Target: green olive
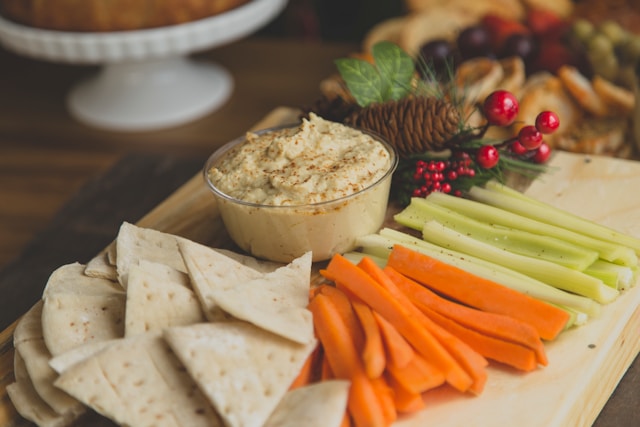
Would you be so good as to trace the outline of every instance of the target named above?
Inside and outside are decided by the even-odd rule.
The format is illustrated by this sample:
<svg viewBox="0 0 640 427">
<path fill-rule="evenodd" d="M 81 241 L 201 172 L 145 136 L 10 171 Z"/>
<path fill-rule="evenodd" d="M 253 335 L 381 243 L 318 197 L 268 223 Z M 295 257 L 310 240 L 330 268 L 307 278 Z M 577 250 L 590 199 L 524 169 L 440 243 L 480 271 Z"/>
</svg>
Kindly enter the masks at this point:
<svg viewBox="0 0 640 427">
<path fill-rule="evenodd" d="M 629 34 L 621 25 L 614 21 L 610 20 L 606 20 L 599 25 L 598 30 L 600 33 L 605 35 L 615 46 L 620 45 L 626 41 L 629 35 Z"/>
<path fill-rule="evenodd" d="M 573 24 L 571 28 L 571 33 L 575 39 L 584 43 L 591 38 L 595 31 L 594 25 L 589 21 L 585 19 L 577 19 Z"/>
</svg>

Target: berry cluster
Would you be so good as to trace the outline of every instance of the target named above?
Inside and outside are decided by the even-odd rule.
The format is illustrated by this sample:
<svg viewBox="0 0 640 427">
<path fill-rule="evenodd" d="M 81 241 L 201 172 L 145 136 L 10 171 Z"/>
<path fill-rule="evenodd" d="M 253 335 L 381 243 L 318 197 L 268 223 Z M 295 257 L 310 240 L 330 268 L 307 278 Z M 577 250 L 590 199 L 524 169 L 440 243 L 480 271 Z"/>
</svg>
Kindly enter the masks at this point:
<svg viewBox="0 0 640 427">
<path fill-rule="evenodd" d="M 410 197 L 425 197 L 429 194 L 437 191 L 460 196 L 471 186 L 500 175 L 499 166 L 509 164 L 521 169 L 536 169 L 536 165 L 541 166 L 550 158 L 551 148 L 544 140 L 544 135 L 554 133 L 559 127 L 559 117 L 553 111 L 543 111 L 538 114 L 534 124 L 522 126 L 516 135 L 503 141 L 489 142 L 482 139 L 488 128 L 492 126 L 508 127 L 515 123 L 519 110 L 519 105 L 514 95 L 508 91 L 498 90 L 488 96 L 482 106 L 482 111 L 486 119 L 486 124 L 477 131 L 461 134 L 450 147 L 451 155 L 446 158 L 433 158 L 428 155 L 415 157 L 411 161 L 411 168 L 405 176 L 411 182 L 403 187 L 409 190 Z"/>
<path fill-rule="evenodd" d="M 553 111 L 543 111 L 536 116 L 535 125 L 525 125 L 519 130 L 518 135 L 501 143 L 481 146 L 476 153 L 476 161 L 482 167 L 488 169 L 495 167 L 499 162 L 500 157 L 499 148 L 508 147 L 511 155 L 537 163 L 543 163 L 547 161 L 551 153 L 549 145 L 544 142 L 543 135 L 555 132 L 559 126 L 559 118 Z M 512 93 L 502 90 L 496 90 L 485 99 L 483 106 L 483 112 L 487 122 L 485 129 L 489 126 L 509 126 L 513 124 L 517 116 L 519 109 L 518 101 Z"/>
<path fill-rule="evenodd" d="M 444 193 L 451 193 L 457 196 L 462 196 L 462 191 L 454 186 L 455 181 L 463 177 L 473 178 L 476 173 L 472 166 L 472 161 L 466 153 L 460 152 L 457 159 L 451 160 L 420 160 L 416 161 L 413 179 L 417 186 L 412 192 L 412 197 L 425 197 L 432 192 L 436 191 L 440 191 Z"/>
</svg>

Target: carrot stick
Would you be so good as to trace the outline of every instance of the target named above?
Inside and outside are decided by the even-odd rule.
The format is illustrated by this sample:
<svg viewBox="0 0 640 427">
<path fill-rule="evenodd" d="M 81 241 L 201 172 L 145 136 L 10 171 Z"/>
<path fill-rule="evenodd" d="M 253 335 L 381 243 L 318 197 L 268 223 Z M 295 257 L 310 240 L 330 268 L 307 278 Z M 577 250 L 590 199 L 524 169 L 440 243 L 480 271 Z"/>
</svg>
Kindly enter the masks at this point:
<svg viewBox="0 0 640 427">
<path fill-rule="evenodd" d="M 382 410 L 387 425 L 391 425 L 397 418 L 397 412 L 393 396 L 393 389 L 389 385 L 385 377 L 381 376 L 371 380 L 375 391 L 378 398 L 380 407 Z"/>
<path fill-rule="evenodd" d="M 373 260 L 367 257 L 363 257 L 359 263 L 358 266 L 367 272 L 395 298 L 419 319 L 420 323 L 434 335 L 449 352 L 466 372 L 471 376 L 473 383 L 469 391 L 479 394 L 482 390 L 486 381 L 487 375 L 485 368 L 489 363 L 485 358 L 470 347 L 469 345 L 435 323 L 428 317 L 424 315 Z"/>
<path fill-rule="evenodd" d="M 401 384 L 407 390 L 413 393 L 419 394 L 442 385 L 445 381 L 444 374 L 421 355 L 416 353 L 414 357 L 406 366 L 400 367 L 393 365 L 388 365 L 386 371 L 388 377 L 392 377 L 395 381 Z"/>
<path fill-rule="evenodd" d="M 475 350 L 479 353 L 488 358 L 526 372 L 535 370 L 538 364 L 535 351 L 519 344 L 484 335 L 466 327 L 430 309 L 425 307 L 425 312 L 433 321 L 463 340 Z"/>
<path fill-rule="evenodd" d="M 319 344 L 309 355 L 305 361 L 298 375 L 294 380 L 288 389 L 291 390 L 310 384 L 314 381 L 314 377 L 315 365 L 319 361 L 320 349 Z"/>
<path fill-rule="evenodd" d="M 415 357 L 415 351 L 409 343 L 397 330 L 394 326 L 378 313 L 372 310 L 373 316 L 379 327 L 383 339 L 384 347 L 390 363 L 400 368 L 406 366 Z"/>
<path fill-rule="evenodd" d="M 321 359 L 320 366 L 320 381 L 324 381 L 335 378 L 335 377 L 331 369 L 328 359 L 325 354 L 325 356 Z"/>
<path fill-rule="evenodd" d="M 396 410 L 402 413 L 409 413 L 416 412 L 424 408 L 425 404 L 421 393 L 412 391 L 406 388 L 404 385 L 391 375 L 387 374 L 386 377 L 389 384 L 393 391 L 393 398 Z"/>
<path fill-rule="evenodd" d="M 482 278 L 413 250 L 401 245 L 395 244 L 386 264 L 401 273 L 413 279 L 435 291 L 468 305 L 485 311 L 503 314 L 513 317 L 531 325 L 537 330 L 540 337 L 549 340 L 554 339 L 564 328 L 569 318 L 568 313 L 547 303 L 489 280 Z"/>
<path fill-rule="evenodd" d="M 336 306 L 341 302 L 338 298 L 332 298 L 326 294 L 320 293 L 309 303 L 309 308 L 313 315 L 314 327 L 319 340 L 322 344 L 331 369 L 337 378 L 350 380 L 351 384 L 347 406 L 349 413 L 352 417 L 355 426 L 386 426 L 385 415 L 380 407 L 378 398 L 374 387 L 365 372 L 364 367 L 352 337 L 352 332 L 342 318 L 341 309 Z"/>
<path fill-rule="evenodd" d="M 402 304 L 374 279 L 363 270 L 337 253 L 331 259 L 326 269 L 320 271 L 326 278 L 347 289 L 361 299 L 395 326 L 398 331 L 412 344 L 415 349 L 429 359 L 444 373 L 448 383 L 458 390 L 465 391 L 472 386 L 473 380 L 443 346 L 423 325 L 414 312 Z"/>
<path fill-rule="evenodd" d="M 376 378 L 381 376 L 385 368 L 387 362 L 380 328 L 376 320 L 370 307 L 357 298 L 351 299 L 354 311 L 361 324 L 364 334 L 364 345 L 362 351 L 362 356 L 365 366 L 365 370 L 370 378 Z"/>
<path fill-rule="evenodd" d="M 479 333 L 527 347 L 534 350 L 538 363 L 547 365 L 548 361 L 543 343 L 534 327 L 510 316 L 494 313 L 479 310 L 442 297 L 424 286 L 399 273 L 393 267 L 387 266 L 383 270 L 423 313 L 427 308 L 460 324 Z"/>
<path fill-rule="evenodd" d="M 351 418 L 347 411 L 345 411 L 345 413 L 341 422 L 340 427 L 351 427 L 352 425 Z"/>
</svg>

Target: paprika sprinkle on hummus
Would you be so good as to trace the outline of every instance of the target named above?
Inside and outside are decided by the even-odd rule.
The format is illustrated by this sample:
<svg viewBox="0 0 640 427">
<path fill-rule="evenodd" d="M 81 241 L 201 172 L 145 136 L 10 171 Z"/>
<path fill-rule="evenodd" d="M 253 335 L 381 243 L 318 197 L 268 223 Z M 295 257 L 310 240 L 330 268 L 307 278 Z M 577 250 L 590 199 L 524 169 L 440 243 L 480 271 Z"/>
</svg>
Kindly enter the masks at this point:
<svg viewBox="0 0 640 427">
<path fill-rule="evenodd" d="M 245 142 L 232 150 L 209 170 L 209 179 L 219 190 L 229 196 L 246 202 L 276 206 L 297 206 L 324 202 L 341 198 L 359 192 L 384 177 L 391 165 L 392 159 L 385 146 L 368 134 L 342 124 L 325 120 L 312 113 L 309 119 L 304 119 L 300 126 L 261 134 L 248 133 Z"/>
</svg>

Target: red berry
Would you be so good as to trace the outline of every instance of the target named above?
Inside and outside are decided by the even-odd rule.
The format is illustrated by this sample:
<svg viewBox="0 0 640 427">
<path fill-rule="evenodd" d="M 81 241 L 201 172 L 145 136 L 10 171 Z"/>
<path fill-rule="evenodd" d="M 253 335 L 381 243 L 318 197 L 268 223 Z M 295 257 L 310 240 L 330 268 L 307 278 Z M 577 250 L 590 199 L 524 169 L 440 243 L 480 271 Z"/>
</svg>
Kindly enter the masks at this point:
<svg viewBox="0 0 640 427">
<path fill-rule="evenodd" d="M 549 145 L 547 143 L 543 142 L 535 151 L 533 156 L 532 159 L 535 163 L 545 163 L 549 158 L 551 154 L 551 149 Z"/>
<path fill-rule="evenodd" d="M 554 132 L 558 128 L 560 123 L 558 116 L 554 112 L 550 111 L 543 111 L 536 116 L 535 127 L 543 134 L 550 134 Z"/>
<path fill-rule="evenodd" d="M 543 135 L 536 127 L 531 125 L 528 125 L 521 128 L 518 134 L 518 140 L 527 150 L 531 150 L 535 149 L 539 147 L 543 140 Z"/>
<path fill-rule="evenodd" d="M 511 143 L 509 147 L 512 153 L 519 156 L 523 155 L 529 151 L 520 141 L 516 140 Z"/>
<path fill-rule="evenodd" d="M 488 95 L 484 102 L 483 111 L 490 125 L 505 126 L 510 126 L 515 120 L 519 110 L 519 105 L 517 100 L 512 93 L 504 90 L 497 90 Z"/>
<path fill-rule="evenodd" d="M 476 160 L 479 165 L 484 168 L 490 169 L 496 166 L 499 160 L 499 152 L 494 146 L 490 145 L 483 145 L 478 151 L 476 156 Z"/>
</svg>

